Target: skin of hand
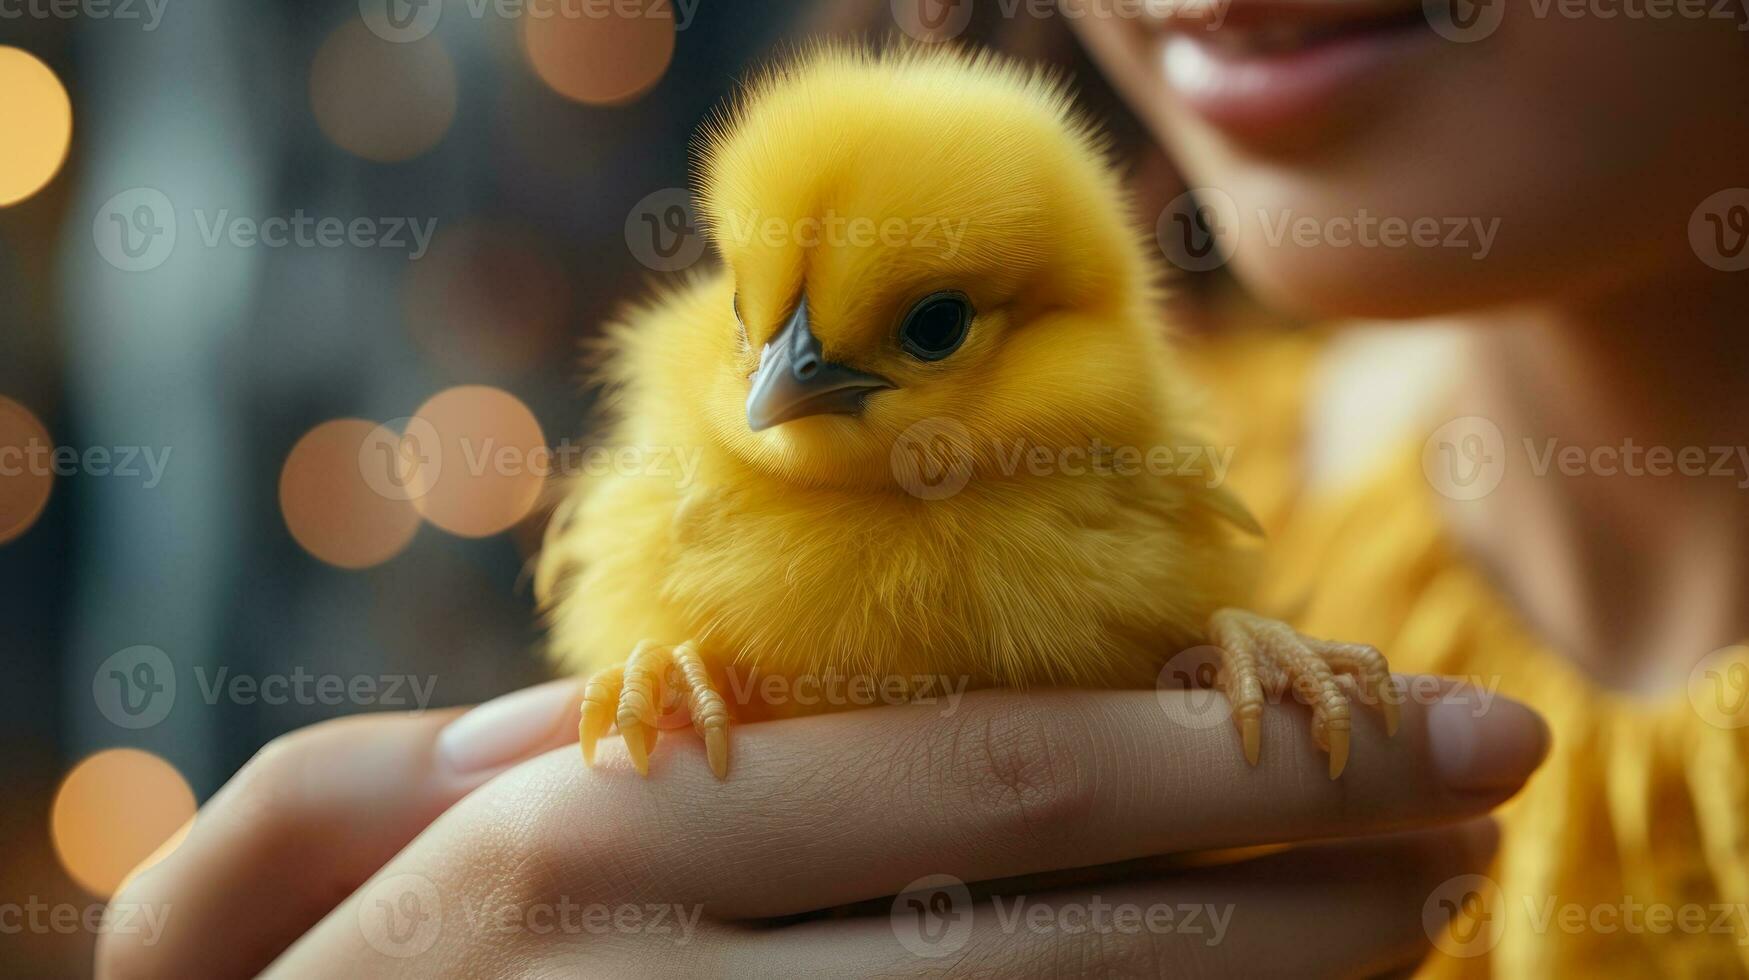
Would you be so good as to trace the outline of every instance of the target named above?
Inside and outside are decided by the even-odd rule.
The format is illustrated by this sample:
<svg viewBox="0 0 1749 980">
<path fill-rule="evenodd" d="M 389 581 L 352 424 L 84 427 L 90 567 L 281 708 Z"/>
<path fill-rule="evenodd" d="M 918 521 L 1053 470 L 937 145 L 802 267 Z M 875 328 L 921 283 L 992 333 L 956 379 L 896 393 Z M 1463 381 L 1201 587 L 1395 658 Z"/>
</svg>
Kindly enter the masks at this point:
<svg viewBox="0 0 1749 980">
<path fill-rule="evenodd" d="M 179 848 L 129 879 L 113 903 L 169 909 L 158 941 L 108 932 L 98 944 L 98 977 L 365 975 L 461 977 L 590 973 L 724 975 L 779 971 L 926 974 L 948 967 L 1017 976 L 1049 974 L 1068 961 L 1093 972 L 1370 975 L 1412 967 L 1428 950 L 1427 897 L 1452 876 L 1484 870 L 1495 842 L 1487 812 L 1515 792 L 1549 747 L 1543 722 L 1523 705 L 1447 685 L 1438 699 L 1404 705 L 1402 733 L 1389 740 L 1375 724 L 1356 728 L 1360 750 L 1343 781 L 1327 781 L 1300 706 L 1265 714 L 1272 751 L 1256 769 L 1231 765 L 1236 739 L 1231 726 L 1197 724 L 1192 692 L 976 691 L 951 709 L 921 703 L 744 726 L 738 737 L 751 766 L 743 778 L 721 784 L 703 766 L 703 745 L 683 740 L 642 779 L 616 744 L 593 770 L 577 767 L 571 736 L 579 695 L 573 682 L 557 682 L 504 697 L 457 720 L 454 712 L 358 717 L 316 726 L 273 742 L 207 804 Z M 887 898 L 934 874 L 971 884 L 947 913 L 967 926 L 950 960 L 914 955 Z M 1193 904 L 1224 916 L 1223 932 L 1053 928 L 1093 908 Z M 1234 863 L 1162 862 L 1154 856 L 1288 842 L 1317 842 Z M 1052 912 L 1039 927 L 1003 915 L 1015 895 Z"/>
</svg>

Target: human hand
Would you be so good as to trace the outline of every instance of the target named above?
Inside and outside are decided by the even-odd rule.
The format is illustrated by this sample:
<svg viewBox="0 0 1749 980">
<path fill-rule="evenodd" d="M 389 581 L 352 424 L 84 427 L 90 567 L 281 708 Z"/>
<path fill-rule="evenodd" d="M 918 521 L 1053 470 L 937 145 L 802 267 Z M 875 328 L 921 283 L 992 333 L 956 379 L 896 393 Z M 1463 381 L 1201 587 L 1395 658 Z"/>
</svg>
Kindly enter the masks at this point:
<svg viewBox="0 0 1749 980">
<path fill-rule="evenodd" d="M 592 772 L 574 754 L 575 686 L 563 681 L 497 701 L 443 735 L 449 716 L 370 716 L 314 727 L 275 745 L 215 797 L 178 851 L 128 884 L 118 901 L 170 906 L 165 933 L 155 946 L 108 935 L 99 950 L 100 976 L 237 975 L 376 975 L 467 976 L 556 971 L 729 974 L 782 972 L 921 973 L 950 968 L 1015 975 L 1114 971 L 1321 975 L 1371 974 L 1414 965 L 1428 948 L 1423 902 L 1444 879 L 1485 869 L 1494 838 L 1484 814 L 1518 788 L 1546 751 L 1547 734 L 1534 713 L 1500 697 L 1479 714 L 1471 703 L 1408 704 L 1396 739 L 1362 723 L 1349 772 L 1330 782 L 1299 708 L 1266 712 L 1268 753 L 1256 769 L 1244 765 L 1232 727 L 1186 724 L 1195 692 L 988 691 L 968 695 L 951 714 L 917 704 L 738 727 L 735 772 L 726 784 L 712 778 L 695 739 L 666 738 L 648 780 L 636 778 L 624 756 L 608 754 Z M 1196 867 L 1155 855 L 1321 840 L 1255 860 Z M 923 879 L 919 892 L 885 901 Z"/>
</svg>

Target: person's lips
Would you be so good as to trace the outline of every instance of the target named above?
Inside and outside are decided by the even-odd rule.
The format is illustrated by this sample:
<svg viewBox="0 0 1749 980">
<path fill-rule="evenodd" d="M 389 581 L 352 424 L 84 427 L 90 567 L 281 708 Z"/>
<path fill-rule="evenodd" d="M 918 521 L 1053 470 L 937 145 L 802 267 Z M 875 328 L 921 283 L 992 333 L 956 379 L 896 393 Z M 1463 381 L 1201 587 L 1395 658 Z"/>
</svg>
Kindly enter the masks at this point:
<svg viewBox="0 0 1749 980">
<path fill-rule="evenodd" d="M 1378 86 L 1390 68 L 1437 39 L 1423 14 L 1421 3 L 1402 3 L 1232 0 L 1227 4 L 1186 1 L 1157 22 L 1162 31 L 1159 52 L 1166 81 L 1188 107 L 1212 124 L 1237 136 L 1265 136 L 1289 126 L 1317 125 L 1323 113 L 1340 103 L 1345 94 Z"/>
</svg>

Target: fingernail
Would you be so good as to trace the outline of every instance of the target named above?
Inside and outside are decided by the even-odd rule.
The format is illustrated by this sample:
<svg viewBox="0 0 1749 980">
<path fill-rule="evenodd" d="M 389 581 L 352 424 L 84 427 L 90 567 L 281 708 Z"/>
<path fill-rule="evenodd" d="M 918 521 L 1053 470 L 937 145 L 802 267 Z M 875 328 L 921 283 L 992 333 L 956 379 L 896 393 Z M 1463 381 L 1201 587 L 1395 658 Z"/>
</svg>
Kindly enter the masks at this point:
<svg viewBox="0 0 1749 980">
<path fill-rule="evenodd" d="M 1497 697 L 1480 712 L 1477 699 L 1464 697 L 1462 688 L 1454 689 L 1428 709 L 1427 721 L 1430 750 L 1435 770 L 1448 787 L 1463 792 L 1494 792 L 1513 789 L 1521 785 L 1543 760 L 1550 743 L 1549 732 L 1541 717 L 1522 704 Z"/>
<path fill-rule="evenodd" d="M 517 762 L 553 741 L 561 725 L 576 720 L 569 717 L 579 691 L 574 680 L 551 682 L 508 694 L 479 705 L 445 727 L 439 735 L 437 746 L 440 757 L 453 773 L 474 774 Z"/>
</svg>

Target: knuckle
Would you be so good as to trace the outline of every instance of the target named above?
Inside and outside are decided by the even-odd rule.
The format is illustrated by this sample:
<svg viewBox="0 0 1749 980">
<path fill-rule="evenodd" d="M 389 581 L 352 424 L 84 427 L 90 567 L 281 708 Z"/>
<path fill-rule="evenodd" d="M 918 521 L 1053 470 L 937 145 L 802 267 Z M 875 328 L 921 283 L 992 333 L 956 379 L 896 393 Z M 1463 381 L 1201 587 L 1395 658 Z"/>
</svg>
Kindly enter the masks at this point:
<svg viewBox="0 0 1749 980">
<path fill-rule="evenodd" d="M 297 760 L 303 755 L 306 739 L 299 731 L 278 736 L 259 749 L 233 776 L 226 790 L 229 805 L 245 820 L 261 821 L 261 826 L 279 826 L 278 816 L 294 796 L 301 766 Z"/>
<path fill-rule="evenodd" d="M 302 828 L 312 780 L 335 762 L 336 750 L 350 745 L 344 730 L 351 719 L 341 718 L 321 722 L 277 736 L 260 748 L 234 775 L 225 789 L 228 807 L 241 818 L 258 822 L 261 829 L 270 833 L 291 834 Z"/>
<path fill-rule="evenodd" d="M 459 824 L 468 827 L 463 872 L 466 890 L 480 905 L 507 914 L 546 915 L 555 904 L 590 903 L 651 887 L 648 872 L 652 865 L 645 854 L 647 829 L 630 821 L 614 806 L 596 806 L 587 811 L 592 831 L 579 835 L 580 812 L 565 802 L 572 794 L 558 787 L 571 785 L 573 773 L 524 770 L 493 783 L 461 805 Z M 553 769 L 567 769 L 571 759 L 565 758 Z M 518 819 L 504 820 L 506 811 L 519 813 Z M 537 762 L 534 770 L 550 768 Z"/>
<path fill-rule="evenodd" d="M 99 934 L 94 951 L 93 976 L 99 980 L 133 980 L 155 976 L 158 972 L 155 951 L 141 935 L 120 933 L 107 930 Z"/>
<path fill-rule="evenodd" d="M 947 771 L 970 795 L 968 803 L 1003 830 L 1029 840 L 1058 839 L 1065 828 L 1080 825 L 1091 815 L 1095 802 L 1094 785 L 1080 747 L 1087 745 L 1087 719 L 1076 710 L 1056 706 L 1046 709 L 1005 700 L 996 708 L 981 707 L 967 713 L 954 733 L 952 759 Z"/>
</svg>

